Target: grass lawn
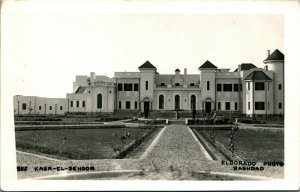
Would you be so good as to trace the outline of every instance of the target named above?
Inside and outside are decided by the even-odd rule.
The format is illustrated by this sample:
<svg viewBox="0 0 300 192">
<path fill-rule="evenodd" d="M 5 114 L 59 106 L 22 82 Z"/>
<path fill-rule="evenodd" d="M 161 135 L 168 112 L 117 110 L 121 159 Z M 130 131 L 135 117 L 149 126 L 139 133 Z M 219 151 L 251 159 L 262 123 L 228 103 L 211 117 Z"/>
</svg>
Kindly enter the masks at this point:
<svg viewBox="0 0 300 192">
<path fill-rule="evenodd" d="M 266 161 L 274 161 L 278 162 L 279 161 L 284 162 L 284 131 L 271 132 L 273 131 L 267 131 L 259 130 L 261 131 L 245 130 L 239 130 L 235 132 L 234 138 L 235 144 L 235 150 L 238 156 L 242 157 L 244 160 L 261 162 Z M 216 138 L 216 140 L 220 142 L 227 147 L 229 147 L 228 135 L 228 131 L 218 130 L 213 130 L 212 133 Z"/>
<path fill-rule="evenodd" d="M 16 146 L 19 150 L 35 152 L 53 155 L 70 159 L 110 159 L 115 157 L 116 153 L 114 150 L 115 147 L 121 147 L 126 145 L 135 140 L 144 133 L 150 131 L 150 129 L 130 128 L 106 128 L 104 129 L 72 129 L 50 130 L 40 130 L 20 131 L 16 131 Z M 127 137 L 123 144 L 121 138 L 125 133 L 130 133 L 130 137 Z"/>
</svg>

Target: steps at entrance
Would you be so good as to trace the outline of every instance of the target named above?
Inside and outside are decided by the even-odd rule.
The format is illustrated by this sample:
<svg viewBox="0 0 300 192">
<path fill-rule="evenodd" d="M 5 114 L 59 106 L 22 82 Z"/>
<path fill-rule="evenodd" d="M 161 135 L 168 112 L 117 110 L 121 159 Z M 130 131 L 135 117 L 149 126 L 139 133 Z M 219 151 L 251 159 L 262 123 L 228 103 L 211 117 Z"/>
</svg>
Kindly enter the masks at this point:
<svg viewBox="0 0 300 192">
<path fill-rule="evenodd" d="M 184 125 L 185 123 L 185 119 L 169 119 L 169 124 L 180 124 Z"/>
</svg>

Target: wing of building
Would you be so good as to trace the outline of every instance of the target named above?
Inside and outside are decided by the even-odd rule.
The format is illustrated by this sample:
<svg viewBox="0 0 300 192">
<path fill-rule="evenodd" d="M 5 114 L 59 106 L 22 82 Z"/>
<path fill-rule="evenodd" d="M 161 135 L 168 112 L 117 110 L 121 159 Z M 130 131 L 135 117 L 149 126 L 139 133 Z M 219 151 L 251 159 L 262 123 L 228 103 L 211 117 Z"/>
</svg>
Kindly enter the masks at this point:
<svg viewBox="0 0 300 192">
<path fill-rule="evenodd" d="M 14 110 L 15 114 L 43 114 L 86 113 L 97 113 L 101 112 L 108 113 L 125 112 L 123 113 L 139 112 L 150 114 L 152 113 L 161 114 L 176 110 L 190 112 L 194 110 L 208 113 L 215 111 L 222 113 L 236 113 L 250 115 L 276 115 L 284 113 L 284 56 L 279 50 L 275 50 L 272 54 L 268 54 L 266 59 L 263 61 L 265 65 L 264 69 L 258 68 L 252 63 L 241 63 L 236 70 L 232 72 L 227 69 L 220 69 L 214 64 L 208 61 L 199 66 L 198 70 L 194 70 L 194 74 L 188 74 L 185 68 L 183 73 L 177 68 L 173 74 L 159 74 L 156 67 L 152 63 L 148 61 L 138 67 L 139 72 L 116 72 L 113 78 L 102 76 L 98 76 L 92 71 L 89 76 L 76 76 L 75 82 L 73 82 L 73 93 L 67 93 L 66 98 L 44 98 L 32 96 L 14 96 Z"/>
</svg>

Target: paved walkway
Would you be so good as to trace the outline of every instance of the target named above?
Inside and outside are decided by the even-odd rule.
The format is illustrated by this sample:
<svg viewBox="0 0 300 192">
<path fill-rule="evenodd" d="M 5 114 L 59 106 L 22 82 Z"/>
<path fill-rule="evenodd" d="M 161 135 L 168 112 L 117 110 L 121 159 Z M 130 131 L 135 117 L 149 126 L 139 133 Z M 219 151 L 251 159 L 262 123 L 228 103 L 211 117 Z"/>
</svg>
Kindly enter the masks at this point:
<svg viewBox="0 0 300 192">
<path fill-rule="evenodd" d="M 210 156 L 203 151 L 203 148 L 199 141 L 196 139 L 192 131 L 187 126 L 183 125 L 171 125 L 166 127 L 162 130 L 162 134 L 159 134 L 156 139 L 151 145 L 145 152 L 142 156 L 141 160 L 148 163 L 153 164 L 151 165 L 160 169 L 169 169 L 172 167 L 180 170 L 189 171 L 197 169 L 203 170 L 209 166 L 207 162 L 211 160 Z"/>
</svg>

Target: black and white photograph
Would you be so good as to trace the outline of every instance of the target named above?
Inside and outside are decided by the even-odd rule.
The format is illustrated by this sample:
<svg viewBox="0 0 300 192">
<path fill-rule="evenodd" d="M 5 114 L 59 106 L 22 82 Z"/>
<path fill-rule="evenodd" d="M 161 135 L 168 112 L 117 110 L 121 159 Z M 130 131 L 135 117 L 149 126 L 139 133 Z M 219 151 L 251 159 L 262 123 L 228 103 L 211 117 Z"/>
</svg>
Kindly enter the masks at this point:
<svg viewBox="0 0 300 192">
<path fill-rule="evenodd" d="M 1 174 L 10 190 L 34 189 L 41 190 L 92 190 L 125 190 L 129 189 L 150 190 L 166 190 L 241 189 L 295 189 L 299 188 L 299 103 L 297 99 L 299 93 L 297 84 L 299 61 L 295 56 L 299 50 L 299 37 L 294 37 L 299 31 L 299 26 L 292 30 L 288 27 L 295 24 L 294 18 L 297 2 L 269 1 L 248 1 L 244 3 L 217 1 L 213 4 L 203 1 L 193 1 L 186 3 L 182 1 L 47 1 L 20 0 L 22 1 L 2 1 L 1 36 Z M 61 180 L 66 181 L 62 188 L 56 184 Z"/>
</svg>

